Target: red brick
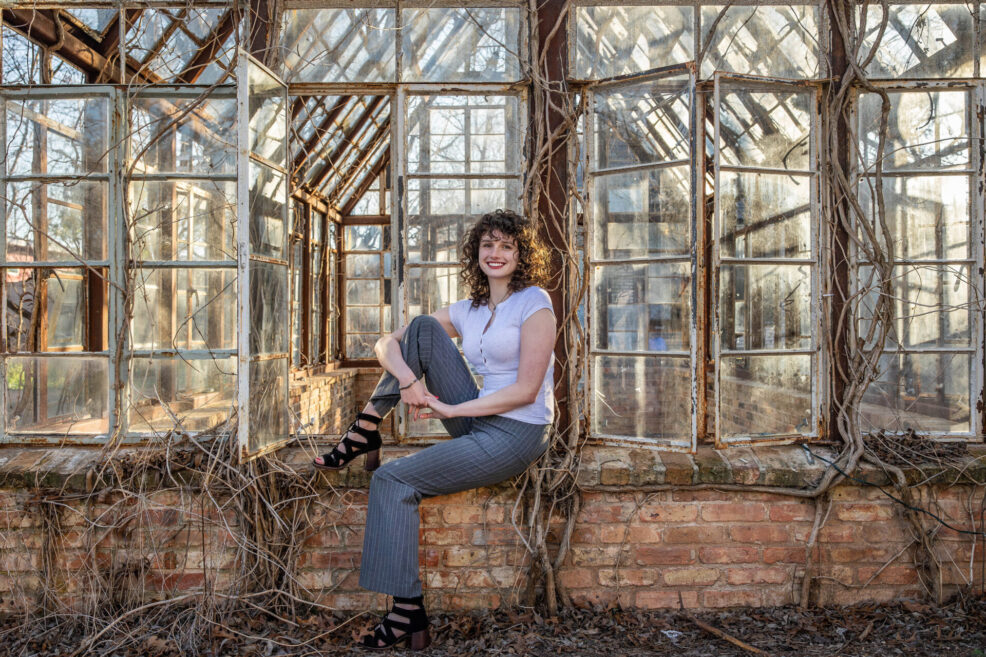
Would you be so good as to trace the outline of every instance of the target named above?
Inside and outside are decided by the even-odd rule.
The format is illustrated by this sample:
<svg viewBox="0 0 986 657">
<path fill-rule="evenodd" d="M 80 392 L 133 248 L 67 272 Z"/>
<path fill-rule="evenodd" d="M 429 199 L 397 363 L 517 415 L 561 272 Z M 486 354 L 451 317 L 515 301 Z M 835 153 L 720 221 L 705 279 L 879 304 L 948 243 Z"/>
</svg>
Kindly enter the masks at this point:
<svg viewBox="0 0 986 657">
<path fill-rule="evenodd" d="M 814 508 L 809 504 L 804 504 L 777 504 L 769 506 L 769 519 L 774 522 L 814 521 Z"/>
<path fill-rule="evenodd" d="M 760 560 L 758 548 L 750 547 L 708 547 L 699 549 L 699 557 L 701 562 L 706 563 L 752 563 Z"/>
<path fill-rule="evenodd" d="M 664 572 L 664 580 L 666 585 L 671 586 L 708 586 L 713 584 L 718 580 L 720 572 L 718 569 L 710 568 L 687 568 L 683 569 L 669 569 Z"/>
<path fill-rule="evenodd" d="M 624 524 L 607 524 L 599 526 L 599 539 L 601 543 L 611 544 L 616 543 L 622 543 L 628 540 L 629 528 Z"/>
<path fill-rule="evenodd" d="M 806 550 L 802 547 L 768 547 L 763 549 L 763 560 L 765 564 L 782 563 L 791 563 L 802 564 L 806 562 Z"/>
<path fill-rule="evenodd" d="M 761 595 L 759 591 L 741 590 L 728 591 L 716 590 L 708 590 L 703 592 L 703 605 L 706 607 L 736 607 L 738 606 L 749 607 L 761 606 Z"/>
<path fill-rule="evenodd" d="M 674 527 L 670 527 L 665 530 L 665 542 L 675 544 L 696 544 L 719 543 L 725 542 L 726 538 L 726 528 L 721 526 L 695 525 L 696 526 Z"/>
<path fill-rule="evenodd" d="M 588 588 L 596 586 L 596 580 L 594 570 L 585 568 L 565 568 L 558 575 L 560 583 L 565 587 L 569 589 L 575 589 Z"/>
<path fill-rule="evenodd" d="M 310 567 L 319 569 L 332 568 L 354 568 L 359 566 L 361 559 L 361 552 L 346 551 L 333 551 L 329 552 L 313 552 L 309 553 L 309 563 Z"/>
<path fill-rule="evenodd" d="M 912 567 L 900 565 L 892 565 L 885 568 L 872 582 L 873 585 L 913 585 L 918 583 L 918 578 L 917 571 Z M 863 584 L 868 583 L 873 576 L 879 571 L 879 567 L 860 567 L 857 571 L 857 579 L 858 583 Z"/>
<path fill-rule="evenodd" d="M 460 546 L 445 549 L 442 563 L 447 566 L 454 567 L 503 565 L 505 553 L 502 548 L 491 549 Z"/>
<path fill-rule="evenodd" d="M 574 566 L 614 566 L 617 558 L 620 552 L 620 548 L 616 546 L 608 546 L 606 547 L 573 547 L 570 551 L 571 559 Z"/>
<path fill-rule="evenodd" d="M 767 568 L 757 567 L 755 568 L 743 568 L 729 569 L 727 572 L 727 582 L 732 585 L 767 584 L 782 584 L 790 580 L 788 569 L 776 567 L 772 568 Z"/>
<path fill-rule="evenodd" d="M 691 548 L 679 547 L 668 547 L 658 546 L 638 545 L 633 548 L 633 558 L 635 563 L 639 565 L 686 565 L 694 562 Z"/>
<path fill-rule="evenodd" d="M 679 608 L 679 603 L 687 608 L 695 608 L 699 606 L 697 591 L 680 591 L 652 590 L 640 591 L 636 593 L 635 603 L 638 608 L 652 609 L 665 608 Z"/>
<path fill-rule="evenodd" d="M 850 524 L 834 522 L 830 521 L 820 528 L 817 541 L 820 543 L 850 543 L 856 541 L 855 532 L 856 526 Z"/>
<path fill-rule="evenodd" d="M 499 506 L 493 506 L 485 508 L 480 506 L 453 506 L 447 505 L 443 507 L 442 515 L 446 523 L 451 524 L 466 524 L 489 523 L 497 524 L 503 521 L 503 508 Z"/>
<path fill-rule="evenodd" d="M 755 503 L 708 503 L 702 505 L 702 519 L 709 522 L 761 521 L 766 518 L 765 508 L 763 504 Z"/>
<path fill-rule="evenodd" d="M 729 531 L 730 537 L 735 541 L 742 543 L 756 543 L 760 544 L 781 543 L 788 543 L 791 537 L 786 528 L 780 525 L 774 524 L 760 524 L 758 525 L 742 525 L 730 526 Z"/>
<path fill-rule="evenodd" d="M 580 521 L 592 524 L 607 523 L 622 523 L 627 521 L 635 506 L 628 504 L 592 504 L 583 508 Z"/>
<path fill-rule="evenodd" d="M 638 515 L 641 521 L 646 522 L 670 522 L 674 523 L 685 522 L 693 522 L 697 519 L 699 510 L 697 504 L 675 504 L 671 505 L 661 505 L 645 507 L 641 509 Z"/>
<path fill-rule="evenodd" d="M 445 527 L 441 528 L 422 528 L 419 534 L 421 544 L 434 545 L 453 545 L 464 544 L 467 542 L 466 535 L 466 530 L 459 528 L 454 528 Z"/>
<path fill-rule="evenodd" d="M 836 517 L 840 520 L 854 522 L 874 522 L 892 519 L 893 515 L 892 507 L 888 504 L 884 505 L 859 503 L 861 504 L 840 504 L 836 506 Z"/>
<path fill-rule="evenodd" d="M 834 564 L 842 564 L 858 562 L 885 562 L 891 555 L 888 550 L 875 547 L 830 547 L 825 550 L 827 557 L 827 561 Z"/>
<path fill-rule="evenodd" d="M 638 569 L 622 568 L 618 570 L 612 569 L 600 569 L 598 573 L 598 579 L 600 584 L 607 587 L 640 586 L 653 586 L 659 575 L 657 569 Z"/>
</svg>

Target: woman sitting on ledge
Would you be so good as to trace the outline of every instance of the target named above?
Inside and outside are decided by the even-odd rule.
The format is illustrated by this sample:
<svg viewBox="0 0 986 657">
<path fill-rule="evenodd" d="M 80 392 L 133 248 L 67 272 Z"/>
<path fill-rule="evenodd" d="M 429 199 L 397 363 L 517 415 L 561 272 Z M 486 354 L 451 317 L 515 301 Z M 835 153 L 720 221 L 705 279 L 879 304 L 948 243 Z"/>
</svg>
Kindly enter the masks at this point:
<svg viewBox="0 0 986 657">
<path fill-rule="evenodd" d="M 375 352 L 385 372 L 365 407 L 332 452 L 314 460 L 317 468 L 340 469 L 364 453 L 366 470 L 378 468 L 381 438 L 376 426 L 401 400 L 412 409 L 415 418 L 438 418 L 453 438 L 383 465 L 372 477 L 359 581 L 361 587 L 393 596 L 395 604 L 374 630 L 359 641 L 364 647 L 384 649 L 408 640 L 412 649 L 424 649 L 430 642 L 418 568 L 419 503 L 421 499 L 492 485 L 521 473 L 547 449 L 553 413 L 553 356 L 556 328 L 551 301 L 546 291 L 547 255 L 531 222 L 512 212 L 500 210 L 484 215 L 467 233 L 463 241 L 461 277 L 470 290 L 470 297 L 426 316 L 415 317 L 408 325 L 377 341 Z M 484 379 L 480 390 L 452 340 L 459 336 L 467 360 Z"/>
</svg>

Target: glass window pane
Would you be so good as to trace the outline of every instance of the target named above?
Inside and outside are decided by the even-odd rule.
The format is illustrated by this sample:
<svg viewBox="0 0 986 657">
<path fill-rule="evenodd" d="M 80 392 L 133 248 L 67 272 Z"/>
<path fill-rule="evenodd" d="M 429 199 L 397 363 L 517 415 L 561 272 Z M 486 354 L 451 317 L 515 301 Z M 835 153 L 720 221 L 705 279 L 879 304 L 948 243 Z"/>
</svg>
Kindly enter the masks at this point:
<svg viewBox="0 0 986 657">
<path fill-rule="evenodd" d="M 934 4 L 891 4 L 888 22 L 875 56 L 866 69 L 868 76 L 876 78 L 917 78 L 972 77 L 974 50 L 976 41 L 973 14 L 968 3 Z M 869 54 L 877 37 L 883 16 L 883 7 L 878 3 L 869 3 L 866 7 L 865 31 L 860 54 L 861 58 Z"/>
<path fill-rule="evenodd" d="M 460 7 L 456 8 L 419 8 L 402 10 L 403 36 L 403 80 L 407 82 L 426 81 L 510 82 L 521 79 L 520 61 L 522 16 L 520 8 L 496 8 Z"/>
<path fill-rule="evenodd" d="M 720 437 L 747 436 L 754 438 L 780 434 L 810 434 L 814 432 L 811 391 L 812 387 L 811 355 L 784 355 L 772 356 L 722 357 L 720 365 L 719 394 Z"/>
<path fill-rule="evenodd" d="M 690 288 L 690 263 L 658 263 L 631 265 L 595 266 L 593 295 L 594 307 L 592 318 L 593 348 L 620 351 L 652 351 L 685 350 L 689 349 Z"/>
<path fill-rule="evenodd" d="M 288 353 L 290 348 L 287 300 L 288 296 L 288 268 L 281 265 L 251 260 L 249 264 L 250 276 L 250 344 L 249 349 L 251 355 Z"/>
<path fill-rule="evenodd" d="M 251 254 L 281 259 L 285 259 L 286 237 L 287 177 L 282 173 L 264 165 L 251 161 L 249 167 L 251 174 L 250 191 L 250 244 Z"/>
<path fill-rule="evenodd" d="M 966 259 L 971 257 L 970 212 L 970 178 L 966 176 L 903 176 L 883 178 L 885 213 L 885 221 L 891 235 L 894 258 L 914 260 L 929 259 Z M 872 179 L 866 179 L 859 192 L 859 201 L 871 222 L 876 211 L 871 187 Z M 881 248 L 886 248 L 885 236 L 882 231 L 877 231 Z M 860 260 L 867 257 L 865 253 L 860 253 Z"/>
<path fill-rule="evenodd" d="M 7 432 L 39 432 L 60 435 L 105 433 L 108 429 L 109 374 L 109 359 L 104 357 L 8 357 L 4 359 L 7 403 L 5 408 Z"/>
<path fill-rule="evenodd" d="M 918 93 L 889 93 L 890 108 L 884 154 L 882 163 L 885 170 L 914 169 L 968 168 L 969 160 L 969 93 L 965 91 L 937 91 L 925 90 Z M 859 101 L 861 163 L 871 172 L 876 163 L 879 138 L 882 101 L 878 94 L 862 94 Z"/>
<path fill-rule="evenodd" d="M 379 305 L 381 302 L 381 284 L 379 280 L 357 280 L 357 281 L 346 281 L 346 306 L 367 304 L 372 305 Z"/>
<path fill-rule="evenodd" d="M 79 20 L 86 26 L 98 34 L 102 34 L 103 30 L 119 15 L 119 11 L 115 9 L 94 9 L 77 7 L 77 8 L 66 9 L 62 10 L 67 12 Z"/>
<path fill-rule="evenodd" d="M 228 421 L 235 408 L 236 358 L 221 358 L 202 360 L 193 360 L 178 357 L 171 359 L 132 358 L 129 379 L 130 394 L 128 420 L 130 433 L 166 433 L 172 431 L 204 431 Z"/>
<path fill-rule="evenodd" d="M 172 81 L 177 75 L 185 70 L 199 49 L 199 45 L 190 33 L 179 27 L 172 29 L 173 22 L 188 27 L 192 32 L 200 34 L 211 26 L 217 26 L 227 8 L 178 10 L 160 9 L 143 9 L 126 35 L 128 54 L 142 64 L 140 71 L 145 74 L 150 73 L 166 82 Z"/>
<path fill-rule="evenodd" d="M 816 96 L 811 92 L 734 90 L 724 86 L 721 91 L 720 122 L 720 162 L 724 165 L 739 165 L 783 169 L 806 170 L 812 168 L 810 161 L 810 136 L 812 121 L 812 108 Z"/>
<path fill-rule="evenodd" d="M 249 425 L 248 452 L 253 453 L 277 441 L 287 438 L 290 430 L 288 411 L 287 386 L 289 366 L 287 358 L 276 358 L 268 360 L 249 362 L 249 382 L 250 398 L 248 402 Z"/>
<path fill-rule="evenodd" d="M 5 270 L 4 295 L 7 349 L 12 352 L 81 350 L 88 320 L 88 311 L 83 269 L 27 269 L 9 268 Z M 42 314 L 37 325 L 33 324 L 35 313 L 35 300 L 40 293 L 46 296 L 47 315 Z M 98 277 L 98 273 L 93 272 L 91 276 Z"/>
<path fill-rule="evenodd" d="M 287 132 L 287 118 L 286 93 L 284 85 L 265 71 L 256 66 L 249 66 L 249 145 L 250 151 L 279 166 L 286 166 Z"/>
<path fill-rule="evenodd" d="M 594 126 L 593 169 L 688 159 L 690 144 L 689 79 L 686 75 L 597 92 L 594 97 L 593 119 Z"/>
<path fill-rule="evenodd" d="M 960 348 L 972 346 L 972 316 L 970 267 L 962 265 L 936 265 L 932 266 L 898 266 L 893 269 L 893 321 L 887 336 L 887 346 L 900 345 L 906 348 L 928 348 L 939 347 Z M 878 297 L 883 287 L 877 278 L 878 272 L 873 267 L 859 267 L 857 289 L 866 293 L 859 308 L 860 334 L 864 339 L 868 333 Z"/>
<path fill-rule="evenodd" d="M 592 430 L 594 434 L 640 438 L 657 438 L 689 443 L 691 433 L 691 367 L 689 358 L 651 357 L 596 356 L 593 360 Z"/>
<path fill-rule="evenodd" d="M 673 64 L 683 63 L 694 59 L 694 9 L 688 6 L 655 7 L 651 6 L 589 6 L 574 8 L 576 25 L 575 77 L 581 79 L 596 79 L 630 74 Z"/>
<path fill-rule="evenodd" d="M 83 182 L 53 183 L 22 182 L 8 183 L 6 187 L 7 216 L 6 255 L 8 262 L 57 261 L 75 262 L 106 259 L 106 182 Z"/>
<path fill-rule="evenodd" d="M 810 179 L 806 176 L 781 175 L 724 171 L 720 175 L 718 194 L 720 201 L 721 237 L 719 241 L 720 254 L 724 257 L 743 257 L 747 258 L 772 257 L 811 258 L 811 228 Z"/>
<path fill-rule="evenodd" d="M 808 266 L 786 265 L 766 265 L 722 264 L 720 271 L 719 307 L 721 346 L 723 350 L 764 349 L 811 349 L 811 270 Z"/>
<path fill-rule="evenodd" d="M 819 10 L 817 5 L 804 4 L 787 6 L 738 6 L 716 5 L 703 7 L 701 11 L 703 46 L 707 53 L 702 63 L 702 77 L 711 77 L 716 70 L 745 74 L 796 79 L 815 78 L 821 75 L 818 52 Z M 714 25 L 714 34 L 708 34 Z"/>
<path fill-rule="evenodd" d="M 380 338 L 379 334 L 354 334 L 346 333 L 346 356 L 351 359 L 366 358 L 372 358 L 375 356 L 373 348 L 376 342 Z"/>
<path fill-rule="evenodd" d="M 517 96 L 490 95 L 486 96 L 410 96 L 407 102 L 407 153 L 409 173 L 514 173 L 520 171 L 524 136 L 520 130 L 520 105 Z"/>
<path fill-rule="evenodd" d="M 81 270 L 54 270 L 47 280 L 46 292 L 48 305 L 47 328 L 47 348 L 51 350 L 83 350 L 84 329 L 88 316 L 83 274 Z"/>
<path fill-rule="evenodd" d="M 344 243 L 346 251 L 378 251 L 390 249 L 390 226 L 344 226 Z"/>
<path fill-rule="evenodd" d="M 142 94 L 131 100 L 130 127 L 130 156 L 137 160 L 136 172 L 219 174 L 235 174 L 236 130 L 235 98 L 221 96 L 213 91 L 209 98 L 194 100 Z"/>
<path fill-rule="evenodd" d="M 130 184 L 132 250 L 138 260 L 236 260 L 235 223 L 235 183 L 204 180 L 184 180 L 180 181 L 137 181 Z"/>
<path fill-rule="evenodd" d="M 108 100 L 98 97 L 83 99 L 39 99 L 23 101 L 7 100 L 6 105 L 6 139 L 7 175 L 32 175 L 42 174 L 72 176 L 106 172 L 107 168 L 108 138 Z"/>
<path fill-rule="evenodd" d="M 348 254 L 346 257 L 346 274 L 347 278 L 378 278 L 382 275 L 381 266 L 381 259 L 380 255 L 363 254 Z"/>
<path fill-rule="evenodd" d="M 863 429 L 894 431 L 944 432 L 965 433 L 971 432 L 970 397 L 969 382 L 974 361 L 969 354 L 915 354 L 902 353 L 882 355 L 879 365 L 879 377 L 866 389 L 861 406 Z"/>
<path fill-rule="evenodd" d="M 460 267 L 443 267 L 435 268 L 409 267 L 405 281 L 407 288 L 407 309 L 408 317 L 412 318 L 419 315 L 430 314 L 455 302 L 468 297 L 468 289 L 461 283 L 459 275 Z"/>
<path fill-rule="evenodd" d="M 691 252 L 690 226 L 691 214 L 690 172 L 686 165 L 647 171 L 601 175 L 594 178 L 594 192 L 592 197 L 594 257 L 602 259 L 650 256 L 686 255 Z"/>
<path fill-rule="evenodd" d="M 281 36 L 281 51 L 285 69 L 284 78 L 289 82 L 396 82 L 395 47 L 396 42 L 395 9 L 323 9 L 284 11 Z"/>
<path fill-rule="evenodd" d="M 347 317 L 346 328 L 347 332 L 358 333 L 374 333 L 379 334 L 381 330 L 380 323 L 380 309 L 377 305 L 372 307 L 351 307 L 347 308 Z"/>
<path fill-rule="evenodd" d="M 159 350 L 190 349 L 236 349 L 236 269 L 135 269 L 134 274 L 132 337 L 133 348 Z"/>
</svg>

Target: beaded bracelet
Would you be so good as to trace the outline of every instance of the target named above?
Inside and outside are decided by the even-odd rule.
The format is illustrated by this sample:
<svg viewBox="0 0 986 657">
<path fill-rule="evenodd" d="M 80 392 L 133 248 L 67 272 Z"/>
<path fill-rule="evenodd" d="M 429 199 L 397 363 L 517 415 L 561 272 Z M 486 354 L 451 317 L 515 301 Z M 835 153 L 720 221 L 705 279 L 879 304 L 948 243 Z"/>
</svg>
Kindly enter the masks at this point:
<svg viewBox="0 0 986 657">
<path fill-rule="evenodd" d="M 416 377 L 413 381 L 408 384 L 404 386 L 399 387 L 399 390 L 403 391 L 409 388 L 419 381 L 420 380 Z"/>
</svg>

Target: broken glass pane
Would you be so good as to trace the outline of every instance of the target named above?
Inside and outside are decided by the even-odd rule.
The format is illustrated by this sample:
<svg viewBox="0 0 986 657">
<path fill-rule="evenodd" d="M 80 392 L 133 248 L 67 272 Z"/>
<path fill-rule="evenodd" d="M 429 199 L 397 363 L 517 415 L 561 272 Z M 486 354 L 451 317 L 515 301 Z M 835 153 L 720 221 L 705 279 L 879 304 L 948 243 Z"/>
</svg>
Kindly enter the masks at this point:
<svg viewBox="0 0 986 657">
<path fill-rule="evenodd" d="M 131 101 L 130 157 L 137 159 L 137 172 L 175 172 L 209 174 L 235 174 L 236 130 L 235 121 L 236 99 L 220 97 L 218 93 L 194 99 L 139 96 Z"/>
<path fill-rule="evenodd" d="M 83 271 L 79 269 L 43 269 L 9 268 L 5 270 L 4 295 L 7 348 L 9 352 L 83 350 L 84 329 L 88 324 L 88 309 L 85 302 L 86 296 Z M 35 300 L 39 292 L 47 297 L 47 315 L 35 316 Z M 39 286 L 39 281 L 44 281 L 44 286 Z"/>
<path fill-rule="evenodd" d="M 592 432 L 597 435 L 624 436 L 639 438 L 660 438 L 687 442 L 691 433 L 691 366 L 688 358 L 652 357 L 597 356 L 593 360 Z"/>
<path fill-rule="evenodd" d="M 923 90 L 911 92 L 889 92 L 890 108 L 883 161 L 884 170 L 915 169 L 967 168 L 969 164 L 969 144 L 970 92 L 963 90 L 946 91 Z M 870 172 L 876 163 L 880 131 L 881 99 L 878 94 L 862 94 L 859 101 L 860 133 L 860 147 L 863 164 Z"/>
<path fill-rule="evenodd" d="M 285 90 L 283 85 L 277 80 L 258 67 L 252 66 L 249 70 L 249 147 L 251 152 L 279 166 L 286 166 L 287 131 L 287 112 Z"/>
<path fill-rule="evenodd" d="M 71 176 L 105 172 L 107 167 L 108 140 L 107 135 L 108 107 L 107 99 L 98 97 L 83 99 L 53 99 L 18 101 L 10 100 L 6 101 L 6 154 L 8 175 L 35 175 L 42 174 Z"/>
<path fill-rule="evenodd" d="M 724 87 L 721 92 L 720 129 L 721 164 L 783 169 L 806 170 L 810 168 L 810 139 L 814 93 L 810 91 L 771 91 L 737 90 Z"/>
<path fill-rule="evenodd" d="M 809 435 L 815 431 L 812 408 L 812 364 L 810 355 L 783 354 L 762 356 L 721 356 L 719 375 L 719 433 L 720 437 L 741 436 L 759 437 L 781 434 Z"/>
<path fill-rule="evenodd" d="M 597 79 L 642 72 L 654 68 L 687 62 L 694 59 L 695 35 L 695 12 L 691 6 L 580 6 L 574 8 L 576 25 L 576 44 L 574 55 L 575 77 L 579 79 Z"/>
<path fill-rule="evenodd" d="M 974 361 L 970 354 L 943 353 L 939 354 L 916 354 L 900 353 L 882 355 L 879 365 L 879 378 L 870 385 L 864 394 L 860 410 L 864 430 L 906 431 L 967 433 L 971 431 L 970 396 L 969 384 Z"/>
<path fill-rule="evenodd" d="M 396 82 L 395 46 L 396 42 L 395 9 L 323 9 L 284 11 L 281 33 L 281 58 L 284 63 L 284 79 L 289 82 Z"/>
<path fill-rule="evenodd" d="M 84 25 L 98 35 L 101 35 L 110 22 L 114 20 L 119 14 L 119 10 L 115 9 L 99 9 L 76 7 L 63 9 L 76 18 Z"/>
<path fill-rule="evenodd" d="M 171 81 L 188 67 L 205 40 L 201 35 L 210 33 L 228 10 L 224 8 L 148 9 L 142 11 L 127 33 L 127 46 L 129 55 L 141 63 L 139 72 L 144 75 L 158 76 L 163 81 Z"/>
<path fill-rule="evenodd" d="M 6 186 L 7 219 L 6 254 L 8 262 L 101 260 L 106 258 L 106 182 L 83 182 L 62 183 L 14 182 Z"/>
<path fill-rule="evenodd" d="M 970 178 L 965 175 L 952 176 L 904 176 L 883 178 L 885 213 L 885 221 L 893 243 L 893 258 L 898 259 L 914 260 L 929 259 L 966 259 L 971 257 L 970 244 Z M 866 179 L 859 189 L 859 199 L 867 219 L 873 223 L 876 210 L 873 200 L 872 179 Z M 885 249 L 886 240 L 882 230 L 877 230 L 880 246 Z M 867 254 L 861 253 L 859 257 L 864 260 Z"/>
<path fill-rule="evenodd" d="M 412 96 L 407 99 L 408 173 L 512 173 L 520 171 L 523 137 L 519 129 L 520 112 L 519 99 L 515 96 Z"/>
<path fill-rule="evenodd" d="M 419 8 L 402 10 L 403 38 L 403 60 L 402 80 L 406 82 L 450 81 L 477 82 L 511 82 L 521 79 L 520 54 L 522 41 L 521 29 L 524 24 L 520 8 L 475 8 L 459 7 L 455 8 Z"/>
<path fill-rule="evenodd" d="M 10 85 L 42 84 L 41 66 L 43 61 L 41 48 L 16 32 L 4 26 L 0 35 L 2 42 L 2 84 Z"/>
<path fill-rule="evenodd" d="M 743 258 L 776 257 L 811 258 L 811 231 L 810 180 L 808 176 L 799 176 L 723 171 L 720 175 L 719 189 L 721 234 L 719 244 L 721 256 Z"/>
<path fill-rule="evenodd" d="M 195 360 L 179 357 L 168 359 L 151 359 L 135 357 L 130 361 L 131 369 L 128 380 L 130 391 L 128 420 L 130 431 L 136 433 L 163 433 L 177 430 L 191 432 L 204 431 L 226 422 L 235 408 L 236 358 L 222 358 Z"/>
<path fill-rule="evenodd" d="M 344 248 L 348 251 L 378 251 L 390 249 L 390 226 L 381 226 L 344 226 Z"/>
<path fill-rule="evenodd" d="M 603 259 L 649 256 L 687 255 L 691 249 L 690 231 L 691 211 L 690 172 L 688 166 L 676 166 L 647 171 L 609 174 L 596 176 L 592 201 L 594 229 L 593 234 L 593 257 Z"/>
<path fill-rule="evenodd" d="M 617 351 L 648 351 L 689 350 L 691 291 L 690 263 L 682 262 L 598 266 L 594 267 L 593 314 L 592 318 L 593 348 Z"/>
<path fill-rule="evenodd" d="M 689 93 L 689 77 L 673 77 L 595 93 L 594 121 L 593 168 L 596 169 L 688 159 L 690 139 Z"/>
<path fill-rule="evenodd" d="M 131 245 L 134 258 L 140 260 L 236 260 L 235 226 L 235 183 L 209 180 L 183 180 L 179 181 L 134 181 L 130 186 L 131 218 Z"/>
<path fill-rule="evenodd" d="M 935 4 L 890 4 L 889 19 L 876 53 L 866 70 L 868 75 L 875 78 L 926 78 L 973 77 L 976 37 L 971 3 Z M 883 7 L 878 3 L 866 3 L 864 36 L 859 58 L 861 62 L 871 53 L 883 16 Z"/>
<path fill-rule="evenodd" d="M 701 71 L 703 77 L 711 78 L 715 71 L 726 71 L 735 73 L 794 79 L 806 79 L 819 77 L 823 74 L 819 64 L 819 9 L 816 3 L 784 6 L 736 6 L 720 5 L 703 7 L 701 11 L 703 46 L 706 52 Z"/>
<path fill-rule="evenodd" d="M 134 269 L 132 343 L 135 349 L 148 350 L 204 349 L 234 349 L 236 345 L 236 269 Z"/>
<path fill-rule="evenodd" d="M 811 270 L 808 266 L 788 265 L 723 264 L 720 269 L 719 296 L 720 337 L 722 350 L 769 349 L 811 349 Z"/>
<path fill-rule="evenodd" d="M 108 430 L 109 372 L 109 358 L 103 357 L 18 357 L 4 358 L 4 379 L 6 386 L 6 431 L 11 432 L 33 432 L 63 435 L 104 433 Z"/>
</svg>

